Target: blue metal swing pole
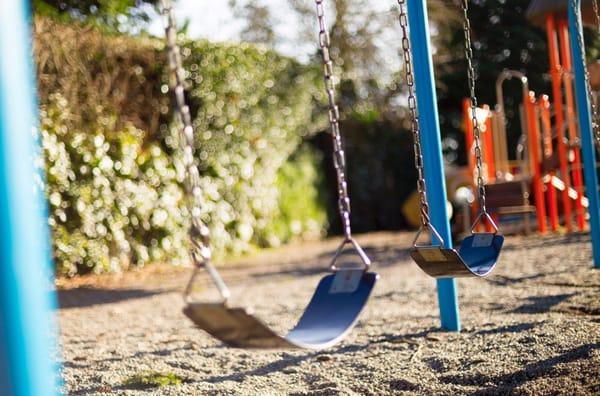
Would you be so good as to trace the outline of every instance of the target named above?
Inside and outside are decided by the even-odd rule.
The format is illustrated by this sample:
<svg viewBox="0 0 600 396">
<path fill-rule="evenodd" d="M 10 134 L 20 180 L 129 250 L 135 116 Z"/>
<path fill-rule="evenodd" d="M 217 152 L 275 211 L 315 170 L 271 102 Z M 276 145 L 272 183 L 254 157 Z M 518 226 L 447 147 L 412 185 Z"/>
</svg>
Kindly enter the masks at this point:
<svg viewBox="0 0 600 396">
<path fill-rule="evenodd" d="M 578 37 L 583 32 L 578 32 L 576 20 L 579 19 L 579 25 L 582 30 L 583 26 L 581 16 L 581 0 L 577 0 L 577 10 L 569 5 L 568 10 L 570 37 L 574 68 L 576 97 L 581 139 L 581 148 L 584 166 L 584 174 L 586 193 L 589 203 L 588 209 L 591 232 L 593 259 L 595 268 L 600 268 L 600 201 L 598 191 L 596 164 L 596 159 L 591 112 L 591 103 L 588 94 L 585 79 L 585 70 L 586 64 L 581 55 L 583 53 Z"/>
<path fill-rule="evenodd" d="M 452 248 L 452 239 L 446 204 L 447 202 L 444 169 L 442 153 L 436 92 L 428 24 L 428 17 L 426 0 L 407 0 L 412 53 L 421 131 L 422 146 L 431 221 L 442 237 L 447 248 Z M 438 299 L 442 329 L 452 331 L 460 331 L 460 323 L 456 283 L 454 279 L 439 279 L 437 283 Z"/>
<path fill-rule="evenodd" d="M 54 327 L 51 323 L 52 295 L 49 291 L 51 262 L 49 252 L 47 223 L 42 194 L 34 192 L 36 171 L 33 165 L 36 153 L 33 131 L 35 123 L 36 108 L 28 16 L 28 0 L 0 0 L 0 396 L 46 396 L 55 395 L 57 378 L 52 360 Z"/>
</svg>

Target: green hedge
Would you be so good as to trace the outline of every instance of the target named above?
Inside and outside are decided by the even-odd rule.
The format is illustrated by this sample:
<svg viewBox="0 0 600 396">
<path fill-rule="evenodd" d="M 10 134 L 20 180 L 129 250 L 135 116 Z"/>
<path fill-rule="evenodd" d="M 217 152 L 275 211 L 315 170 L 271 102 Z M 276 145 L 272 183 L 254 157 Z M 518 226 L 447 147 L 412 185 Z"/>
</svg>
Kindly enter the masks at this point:
<svg viewBox="0 0 600 396">
<path fill-rule="evenodd" d="M 63 275 L 71 275 L 93 271 L 99 272 L 121 270 L 132 264 L 141 264 L 151 261 L 163 261 L 176 262 L 184 256 L 186 217 L 182 211 L 183 201 L 182 191 L 172 159 L 156 144 L 143 145 L 143 132 L 131 126 L 118 131 L 114 130 L 114 118 L 99 118 L 97 125 L 84 131 L 67 127 L 72 111 L 70 104 L 60 94 L 49 97 L 49 103 L 42 108 L 41 117 L 42 144 L 46 162 L 47 194 L 50 207 L 50 224 L 52 231 L 54 251 L 58 272 Z"/>
<path fill-rule="evenodd" d="M 168 90 L 163 43 L 159 41 L 118 36 L 106 36 L 88 28 L 69 27 L 45 20 L 36 20 L 36 52 L 41 99 L 41 133 L 46 163 L 50 220 L 58 272 L 66 275 L 117 270 L 154 261 L 178 263 L 186 259 L 186 234 L 189 218 L 184 205 L 176 126 L 170 122 Z M 190 72 L 188 94 L 197 131 L 197 151 L 206 203 L 204 217 L 213 232 L 213 246 L 218 257 L 228 254 L 240 254 L 257 247 L 277 245 L 291 239 L 322 234 L 326 221 L 318 186 L 319 158 L 303 149 L 298 151 L 303 138 L 315 130 L 318 123 L 313 114 L 316 100 L 322 100 L 319 71 L 260 47 L 245 45 L 216 44 L 200 41 L 185 43 L 183 50 L 185 66 Z M 72 38 L 59 41 L 56 37 Z"/>
</svg>

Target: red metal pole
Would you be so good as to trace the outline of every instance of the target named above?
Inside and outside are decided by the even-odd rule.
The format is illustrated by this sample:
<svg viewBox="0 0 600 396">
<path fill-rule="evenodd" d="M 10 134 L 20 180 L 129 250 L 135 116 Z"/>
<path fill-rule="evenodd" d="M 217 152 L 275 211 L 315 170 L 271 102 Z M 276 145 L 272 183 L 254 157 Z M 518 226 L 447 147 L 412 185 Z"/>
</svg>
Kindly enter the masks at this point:
<svg viewBox="0 0 600 396">
<path fill-rule="evenodd" d="M 544 197 L 542 177 L 541 173 L 540 154 L 540 141 L 538 123 L 536 119 L 535 104 L 535 93 L 531 90 L 528 96 L 524 102 L 529 132 L 528 141 L 530 162 L 532 173 L 532 182 L 536 209 L 538 222 L 538 231 L 543 234 L 547 232 L 546 215 L 546 209 Z"/>
<path fill-rule="evenodd" d="M 475 160 L 472 149 L 474 142 L 474 128 L 470 114 L 471 110 L 470 99 L 465 97 L 463 100 L 463 114 L 465 126 L 465 139 L 466 151 L 468 162 L 469 170 L 471 175 L 475 175 Z"/>
<path fill-rule="evenodd" d="M 573 185 L 578 194 L 578 197 L 575 203 L 576 213 L 576 219 L 579 230 L 585 230 L 585 211 L 581 199 L 584 195 L 583 179 L 581 161 L 581 154 L 579 149 L 573 148 L 573 161 L 571 170 L 573 177 Z M 558 26 L 563 70 L 567 76 L 572 72 L 572 64 L 569 37 L 568 24 L 565 19 L 558 20 Z M 567 118 L 569 133 L 569 139 L 572 143 L 578 141 L 578 137 L 576 121 L 575 106 L 573 87 L 569 78 L 565 83 L 565 94 L 567 106 Z"/>
<path fill-rule="evenodd" d="M 568 232 L 572 232 L 572 203 L 567 192 L 571 186 L 571 178 L 568 171 L 567 148 L 565 142 L 563 95 L 562 94 L 562 68 L 560 62 L 560 55 L 558 43 L 557 31 L 554 14 L 550 13 L 546 15 L 546 26 L 550 64 L 550 72 L 552 79 L 553 100 L 555 115 L 555 120 L 557 135 L 557 149 L 558 153 L 561 178 L 566 187 L 562 192 L 562 202 L 565 225 Z"/>
<path fill-rule="evenodd" d="M 538 107 L 540 110 L 540 116 L 542 128 L 543 154 L 544 159 L 551 159 L 553 155 L 552 134 L 549 97 L 546 95 L 541 95 L 538 101 Z M 548 207 L 548 214 L 552 231 L 557 231 L 559 226 L 558 202 L 556 189 L 553 184 L 553 179 L 556 174 L 556 170 L 552 169 L 548 171 L 549 180 L 546 184 Z"/>
<path fill-rule="evenodd" d="M 487 179 L 489 183 L 495 181 L 496 175 L 495 158 L 494 153 L 493 142 L 492 129 L 491 116 L 489 112 L 490 109 L 488 105 L 484 105 L 483 109 L 488 112 L 488 116 L 486 118 L 483 131 L 484 139 L 484 157 L 486 165 L 487 173 Z"/>
</svg>

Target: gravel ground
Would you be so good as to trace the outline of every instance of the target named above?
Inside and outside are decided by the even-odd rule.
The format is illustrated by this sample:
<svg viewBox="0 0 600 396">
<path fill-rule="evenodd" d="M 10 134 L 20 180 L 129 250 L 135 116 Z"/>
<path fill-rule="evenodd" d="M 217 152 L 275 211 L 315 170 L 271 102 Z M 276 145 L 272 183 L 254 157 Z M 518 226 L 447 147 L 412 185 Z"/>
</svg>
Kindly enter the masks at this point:
<svg viewBox="0 0 600 396">
<path fill-rule="evenodd" d="M 60 282 L 60 316 L 64 390 L 67 394 L 179 395 L 280 394 L 300 395 L 467 394 L 600 394 L 600 271 L 591 269 L 591 252 L 588 234 L 539 237 L 508 237 L 496 272 L 486 279 L 459 280 L 462 333 L 440 332 L 434 283 L 411 262 L 406 250 L 412 234 L 372 234 L 359 237 L 382 277 L 359 324 L 343 344 L 324 351 L 251 351 L 226 348 L 196 328 L 181 313 L 183 305 L 180 292 L 186 280 L 187 271 L 158 266 L 122 275 L 84 278 Z M 319 270 L 326 268 L 337 240 L 287 247 L 233 263 L 223 274 L 231 283 L 234 303 L 251 304 L 260 317 L 281 332 L 292 327 L 320 278 Z M 157 386 L 145 385 L 140 378 L 160 374 L 181 384 Z M 215 295 L 204 278 L 202 294 L 207 298 Z"/>
</svg>

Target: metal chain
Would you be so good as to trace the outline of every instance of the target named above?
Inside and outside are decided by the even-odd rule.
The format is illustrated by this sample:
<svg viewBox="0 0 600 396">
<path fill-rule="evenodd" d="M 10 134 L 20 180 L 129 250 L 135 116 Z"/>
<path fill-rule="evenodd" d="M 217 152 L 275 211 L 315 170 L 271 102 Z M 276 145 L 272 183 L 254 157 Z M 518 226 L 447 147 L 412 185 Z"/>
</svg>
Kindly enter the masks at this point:
<svg viewBox="0 0 600 396">
<path fill-rule="evenodd" d="M 315 0 L 317 19 L 319 27 L 319 33 L 318 38 L 323 60 L 324 79 L 325 87 L 329 105 L 329 120 L 333 142 L 333 152 L 334 166 L 336 170 L 338 189 L 338 206 L 344 232 L 347 241 L 351 239 L 351 229 L 350 216 L 351 210 L 346 178 L 346 163 L 342 137 L 340 131 L 339 122 L 340 116 L 339 109 L 335 101 L 335 92 L 334 69 L 333 63 L 330 56 L 330 38 L 324 18 L 324 9 L 323 0 Z"/>
<path fill-rule="evenodd" d="M 590 82 L 590 78 L 588 69 L 585 64 L 586 55 L 585 55 L 584 40 L 580 20 L 580 13 L 577 4 L 577 0 L 571 0 L 570 5 L 575 15 L 575 27 L 577 31 L 577 36 L 580 52 L 580 57 L 584 63 L 583 67 L 584 71 L 585 88 L 588 97 L 591 102 L 592 112 L 592 125 L 594 137 L 597 145 L 600 145 L 600 126 L 598 123 L 598 111 L 597 106 L 592 96 L 592 92 Z M 596 1 L 594 1 L 594 10 L 598 19 L 598 6 Z M 600 32 L 600 23 L 598 26 Z"/>
<path fill-rule="evenodd" d="M 411 50 L 411 45 L 408 30 L 408 18 L 405 6 L 407 0 L 398 0 L 400 10 L 399 21 L 402 32 L 402 49 L 404 61 L 405 80 L 408 88 L 408 106 L 411 117 L 411 128 L 413 139 L 414 159 L 418 177 L 417 182 L 417 188 L 419 196 L 420 212 L 420 219 L 423 227 L 429 227 L 430 223 L 429 210 L 425 180 L 423 156 L 422 154 L 420 128 L 416 97 L 415 93 L 413 68 Z"/>
<path fill-rule="evenodd" d="M 469 0 L 462 0 L 463 22 L 463 26 L 465 42 L 465 54 L 467 61 L 467 66 L 468 80 L 471 108 L 471 113 L 474 133 L 475 153 L 477 176 L 476 180 L 478 192 L 478 199 L 481 213 L 487 214 L 486 201 L 486 193 L 483 175 L 483 165 L 481 145 L 481 131 L 477 120 L 476 113 L 478 103 L 475 91 L 476 85 L 476 78 L 473 63 L 473 53 L 471 35 L 471 29 L 470 20 L 468 14 L 469 4 Z"/>
<path fill-rule="evenodd" d="M 171 88 L 174 92 L 175 101 L 182 126 L 179 137 L 182 153 L 182 159 L 185 169 L 185 188 L 188 197 L 187 201 L 192 220 L 189 235 L 192 246 L 191 254 L 196 266 L 201 267 L 211 260 L 210 233 L 208 228 L 201 219 L 202 195 L 199 171 L 194 158 L 194 132 L 190 109 L 186 102 L 184 90 L 185 74 L 182 64 L 181 52 L 177 42 L 176 24 L 170 0 L 161 0 L 162 12 L 167 21 L 165 29 L 168 52 L 168 59 L 170 71 L 172 75 L 171 82 Z"/>
</svg>

